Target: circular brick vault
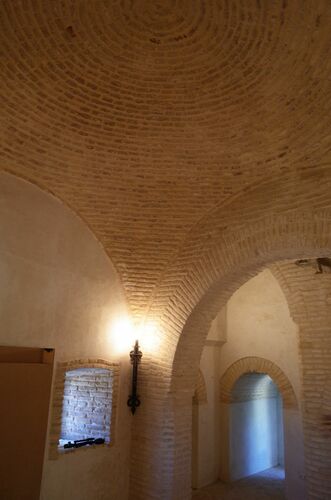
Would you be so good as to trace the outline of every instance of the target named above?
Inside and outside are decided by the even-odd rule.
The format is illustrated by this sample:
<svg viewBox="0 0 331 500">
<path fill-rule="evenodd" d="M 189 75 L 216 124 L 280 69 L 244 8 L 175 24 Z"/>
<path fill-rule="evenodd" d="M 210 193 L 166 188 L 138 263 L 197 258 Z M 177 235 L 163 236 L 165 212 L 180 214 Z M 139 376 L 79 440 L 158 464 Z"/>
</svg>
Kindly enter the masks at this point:
<svg viewBox="0 0 331 500">
<path fill-rule="evenodd" d="M 2 110 L 0 121 L 0 168 L 21 177 L 54 194 L 77 213 L 93 231 L 118 269 L 132 313 L 139 319 L 149 316 L 160 321 L 164 343 L 170 349 L 162 366 L 174 374 L 174 388 L 183 373 L 192 391 L 201 343 L 215 311 L 239 285 L 266 264 L 285 258 L 305 258 L 330 249 L 331 127 L 331 3 L 327 0 L 230 0 L 126 0 L 102 1 L 2 0 L 0 8 L 0 90 Z M 140 470 L 134 476 L 139 487 Z M 182 494 L 179 480 L 178 497 Z"/>
<path fill-rule="evenodd" d="M 49 190 L 80 214 L 102 243 L 118 269 L 133 313 L 140 317 L 145 314 L 169 266 L 184 247 L 189 233 L 217 206 L 228 203 L 260 182 L 282 180 L 295 192 L 301 192 L 300 184 L 317 170 L 329 168 L 331 127 L 330 35 L 331 5 L 328 0 L 252 1 L 186 0 L 176 1 L 130 0 L 102 1 L 2 0 L 0 40 L 2 49 L 0 90 L 2 97 L 1 132 L 1 167 Z M 309 205 L 311 198 L 308 190 L 305 197 Z M 321 179 L 320 190 L 328 188 Z"/>
</svg>

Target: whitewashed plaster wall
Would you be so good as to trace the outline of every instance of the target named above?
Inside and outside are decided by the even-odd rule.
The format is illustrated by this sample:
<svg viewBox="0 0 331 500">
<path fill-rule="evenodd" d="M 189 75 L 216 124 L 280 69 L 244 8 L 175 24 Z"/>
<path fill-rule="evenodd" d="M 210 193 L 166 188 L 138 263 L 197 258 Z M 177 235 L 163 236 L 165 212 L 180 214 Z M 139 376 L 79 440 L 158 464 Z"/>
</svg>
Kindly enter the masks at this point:
<svg viewBox="0 0 331 500">
<path fill-rule="evenodd" d="M 220 369 L 221 376 L 232 363 L 243 357 L 254 356 L 265 358 L 276 364 L 286 374 L 292 385 L 299 400 L 301 387 L 299 363 L 298 334 L 298 328 L 291 318 L 287 302 L 283 293 L 276 279 L 270 270 L 266 269 L 247 282 L 234 293 L 227 305 L 227 332 L 228 342 L 222 347 L 222 357 Z"/>
<path fill-rule="evenodd" d="M 194 450 L 197 455 L 194 459 L 195 467 L 193 470 L 194 474 L 192 484 L 194 488 L 198 488 L 210 484 L 218 477 L 220 465 L 220 460 L 218 447 L 214 443 L 219 441 L 220 430 L 219 419 L 219 394 L 217 381 L 218 377 L 217 368 L 219 364 L 219 349 L 212 347 L 205 347 L 202 356 L 202 364 L 204 368 L 204 377 L 206 382 L 207 398 L 207 403 L 203 403 L 193 408 L 196 414 L 197 414 L 193 420 L 193 434 L 197 443 Z"/>
<path fill-rule="evenodd" d="M 197 485 L 201 487 L 218 479 L 222 454 L 224 459 L 225 450 L 224 435 L 219 428 L 225 425 L 221 409 L 225 405 L 219 405 L 217 397 L 210 397 L 218 392 L 220 378 L 231 365 L 242 357 L 255 356 L 267 359 L 279 366 L 291 382 L 300 404 L 301 396 L 301 389 L 297 326 L 291 318 L 286 300 L 280 286 L 270 271 L 266 269 L 250 280 L 234 293 L 227 305 L 219 314 L 213 323 L 204 346 L 200 367 L 206 382 L 208 394 L 208 405 L 200 412 L 199 425 L 199 436 L 205 436 L 199 440 L 198 475 Z M 286 426 L 297 451 L 287 456 L 285 450 L 285 459 L 294 476 L 291 481 L 292 495 L 294 488 L 302 496 L 304 475 L 302 426 L 300 415 L 289 410 L 284 413 L 284 425 Z"/>
<path fill-rule="evenodd" d="M 109 448 L 81 449 L 54 460 L 48 460 L 46 447 L 41 498 L 45 500 L 94 499 L 126 500 L 128 493 L 128 473 L 131 418 L 126 406 L 128 374 L 127 353 L 121 353 L 111 334 L 113 322 L 127 312 L 121 285 L 110 260 L 99 243 L 83 222 L 58 200 L 33 185 L 2 172 L 0 179 L 0 315 L 1 321 L 0 344 L 11 346 L 51 347 L 55 349 L 55 362 L 83 358 L 100 358 L 121 363 L 120 374 L 120 399 L 117 412 L 115 444 Z"/>
<path fill-rule="evenodd" d="M 197 455 L 193 459 L 196 465 L 194 469 L 195 474 L 192 483 L 195 488 L 200 488 L 213 482 L 219 477 L 220 463 L 220 451 L 219 447 L 220 439 L 220 415 L 219 392 L 219 378 L 221 347 L 226 339 L 226 311 L 224 307 L 215 319 L 209 332 L 202 354 L 201 362 L 200 366 L 205 380 L 207 393 L 207 403 L 202 404 L 194 411 L 198 412 L 198 422 L 193 421 L 196 428 L 193 428 L 193 433 L 196 437 L 198 443 L 194 450 Z"/>
</svg>

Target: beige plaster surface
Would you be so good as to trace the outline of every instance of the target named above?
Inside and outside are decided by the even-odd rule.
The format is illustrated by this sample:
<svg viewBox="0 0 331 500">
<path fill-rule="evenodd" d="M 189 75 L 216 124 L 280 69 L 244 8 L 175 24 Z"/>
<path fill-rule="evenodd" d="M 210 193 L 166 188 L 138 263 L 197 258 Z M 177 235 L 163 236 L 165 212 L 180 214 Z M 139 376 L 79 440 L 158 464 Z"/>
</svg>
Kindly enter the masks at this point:
<svg viewBox="0 0 331 500">
<path fill-rule="evenodd" d="M 126 499 L 128 492 L 128 463 L 131 420 L 126 404 L 128 381 L 128 364 L 125 356 L 119 354 L 111 336 L 111 325 L 116 318 L 126 313 L 126 306 L 119 280 L 115 271 L 103 249 L 84 223 L 58 200 L 34 186 L 3 172 L 0 176 L 0 278 L 2 285 L 0 289 L 1 345 L 16 346 L 50 347 L 55 349 L 55 362 L 92 357 L 121 362 L 120 377 L 121 396 L 118 407 L 115 444 L 109 448 L 81 449 L 49 461 L 46 447 L 41 499 L 46 500 L 61 499 L 66 500 L 95 498 L 117 500 Z"/>
<path fill-rule="evenodd" d="M 299 345 L 298 327 L 291 318 L 287 302 L 279 284 L 269 269 L 266 269 L 248 281 L 233 294 L 227 305 L 227 332 L 228 342 L 222 347 L 220 371 L 221 376 L 232 363 L 243 357 L 250 356 L 262 357 L 271 361 L 281 368 L 290 381 L 299 400 L 301 388 L 299 361 Z"/>
</svg>

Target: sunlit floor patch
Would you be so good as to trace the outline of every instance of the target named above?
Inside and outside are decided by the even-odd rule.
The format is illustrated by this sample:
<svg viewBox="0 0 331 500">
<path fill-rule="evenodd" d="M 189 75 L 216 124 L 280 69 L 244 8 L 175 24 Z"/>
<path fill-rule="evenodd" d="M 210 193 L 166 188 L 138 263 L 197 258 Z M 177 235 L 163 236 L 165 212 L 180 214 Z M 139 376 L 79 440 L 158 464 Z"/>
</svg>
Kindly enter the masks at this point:
<svg viewBox="0 0 331 500">
<path fill-rule="evenodd" d="M 275 467 L 232 483 L 226 483 L 218 482 L 212 485 L 200 489 L 193 492 L 192 496 L 193 500 L 266 500 L 270 499 L 277 500 L 285 500 L 285 496 L 284 469 L 279 467 Z"/>
</svg>

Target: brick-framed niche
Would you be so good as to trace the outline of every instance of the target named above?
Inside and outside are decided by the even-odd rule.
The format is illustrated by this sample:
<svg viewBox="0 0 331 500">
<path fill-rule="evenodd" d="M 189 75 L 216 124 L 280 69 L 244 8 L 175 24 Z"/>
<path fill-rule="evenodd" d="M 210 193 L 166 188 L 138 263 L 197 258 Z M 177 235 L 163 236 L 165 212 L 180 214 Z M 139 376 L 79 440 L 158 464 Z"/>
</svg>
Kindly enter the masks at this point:
<svg viewBox="0 0 331 500">
<path fill-rule="evenodd" d="M 78 374 L 85 369 L 107 370 L 112 374 L 111 394 L 110 398 L 111 404 L 110 433 L 109 438 L 103 446 L 113 446 L 115 439 L 117 406 L 118 402 L 119 382 L 119 364 L 110 362 L 103 359 L 94 358 L 92 359 L 81 359 L 57 363 L 54 385 L 52 402 L 49 447 L 49 459 L 53 460 L 66 453 L 75 452 L 79 450 L 87 450 L 90 446 L 86 447 L 66 449 L 59 447 L 59 440 L 61 436 L 63 406 L 66 377 L 67 372 L 71 373 L 76 370 Z"/>
</svg>

